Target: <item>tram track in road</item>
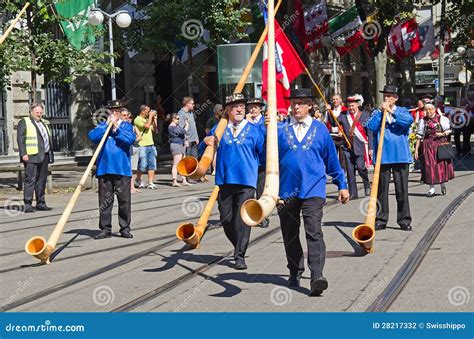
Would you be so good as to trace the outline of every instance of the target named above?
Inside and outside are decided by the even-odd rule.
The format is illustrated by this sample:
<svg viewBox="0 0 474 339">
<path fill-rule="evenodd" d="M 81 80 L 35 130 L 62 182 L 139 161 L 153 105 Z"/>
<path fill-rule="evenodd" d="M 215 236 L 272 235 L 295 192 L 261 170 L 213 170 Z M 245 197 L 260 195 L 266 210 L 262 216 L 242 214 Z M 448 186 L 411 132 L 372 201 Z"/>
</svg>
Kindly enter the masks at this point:
<svg viewBox="0 0 474 339">
<path fill-rule="evenodd" d="M 154 299 L 159 296 L 176 288 L 188 281 L 217 266 L 233 254 L 233 250 L 226 253 L 208 262 L 203 264 L 196 269 L 194 269 L 189 272 L 182 275 L 177 278 L 162 285 L 112 310 L 111 312 L 128 312 Z M 250 241 L 249 248 L 266 239 L 280 231 L 280 227 L 279 226 L 260 235 L 256 238 Z M 332 206 L 334 206 L 329 212 L 336 208 L 338 204 L 338 200 L 334 200 L 326 203 L 325 208 Z M 270 216 L 276 216 L 275 212 Z"/>
<path fill-rule="evenodd" d="M 395 301 L 416 271 L 421 264 L 425 256 L 441 231 L 460 206 L 474 193 L 474 185 L 466 190 L 455 198 L 443 211 L 433 223 L 418 243 L 414 250 L 410 254 L 407 259 L 383 291 L 365 311 L 368 312 L 386 312 Z"/>
<path fill-rule="evenodd" d="M 147 203 L 156 202 L 164 200 L 177 199 L 186 197 L 190 197 L 189 193 L 193 193 L 193 196 L 197 198 L 203 194 L 202 198 L 208 198 L 210 194 L 209 189 L 204 191 L 200 191 L 194 192 L 191 191 L 187 194 L 155 199 L 134 202 L 131 206 L 135 206 L 140 204 Z M 0 234 L 3 234 L 15 232 L 19 232 L 24 230 L 35 229 L 56 225 L 56 222 L 47 224 L 39 225 L 35 225 L 22 228 L 17 228 L 8 230 L 0 231 Z M 21 221 L 30 221 L 44 219 L 44 218 L 61 217 L 62 213 L 60 214 L 45 214 L 41 216 L 36 217 L 32 217 L 28 219 L 18 220 Z M 87 212 L 97 212 L 99 208 L 95 208 L 87 209 L 72 211 L 71 215 Z M 155 208 L 164 208 L 169 207 L 176 206 L 176 204 L 167 204 L 169 205 L 158 206 Z M 138 209 L 132 210 L 133 213 L 148 210 L 148 208 L 143 209 Z M 69 220 L 69 222 L 72 222 L 84 220 L 84 218 L 75 219 Z M 0 225 L 4 224 L 11 223 L 11 221 L 4 222 L 0 222 Z M 118 213 L 114 213 L 115 216 Z"/>
</svg>

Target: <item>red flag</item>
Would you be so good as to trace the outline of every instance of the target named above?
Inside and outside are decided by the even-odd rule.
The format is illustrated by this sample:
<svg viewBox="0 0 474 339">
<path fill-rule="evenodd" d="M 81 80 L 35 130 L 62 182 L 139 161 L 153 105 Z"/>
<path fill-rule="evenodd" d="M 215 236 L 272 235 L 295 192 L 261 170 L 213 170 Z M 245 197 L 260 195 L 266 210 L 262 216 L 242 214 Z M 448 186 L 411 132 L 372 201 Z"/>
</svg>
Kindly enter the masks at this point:
<svg viewBox="0 0 474 339">
<path fill-rule="evenodd" d="M 409 19 L 409 20 L 394 26 L 391 30 L 388 36 L 387 40 L 387 56 L 394 56 L 400 59 L 403 59 L 409 56 L 416 54 L 422 47 L 422 42 L 419 35 L 418 26 L 415 19 Z"/>
<path fill-rule="evenodd" d="M 296 15 L 296 19 L 293 22 L 293 30 L 299 38 L 301 46 L 305 46 L 307 38 L 306 39 L 305 25 L 305 21 L 303 7 L 301 1 L 302 0 L 295 0 L 294 3 L 294 11 Z"/>
<path fill-rule="evenodd" d="M 275 19 L 275 42 L 276 54 L 275 58 L 276 68 L 276 81 L 277 107 L 278 111 L 286 115 L 291 102 L 284 98 L 290 96 L 290 83 L 298 77 L 306 68 L 304 64 L 288 39 L 282 28 L 281 28 Z M 264 44 L 264 49 L 262 71 L 262 97 L 266 100 L 267 98 L 268 80 L 268 35 Z"/>
</svg>

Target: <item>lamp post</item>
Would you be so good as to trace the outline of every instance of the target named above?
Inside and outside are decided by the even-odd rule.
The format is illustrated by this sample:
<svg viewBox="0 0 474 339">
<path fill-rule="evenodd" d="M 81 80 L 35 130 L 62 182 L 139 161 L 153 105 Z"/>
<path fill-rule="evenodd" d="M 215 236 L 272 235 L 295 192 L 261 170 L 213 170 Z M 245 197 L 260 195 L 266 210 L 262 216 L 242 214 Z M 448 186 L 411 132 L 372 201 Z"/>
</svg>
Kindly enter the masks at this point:
<svg viewBox="0 0 474 339">
<path fill-rule="evenodd" d="M 110 63 L 113 69 L 115 66 L 115 61 L 113 55 L 114 51 L 113 42 L 113 35 L 112 22 L 114 18 L 118 26 L 122 28 L 126 28 L 130 26 L 132 18 L 127 11 L 122 10 L 112 14 L 108 14 L 100 9 L 96 8 L 91 10 L 88 18 L 88 22 L 92 25 L 96 26 L 102 24 L 104 20 L 104 16 L 108 18 L 109 41 L 109 51 L 111 55 L 110 59 Z M 115 74 L 113 71 L 110 75 L 111 79 L 111 99 L 116 101 L 116 87 Z"/>
<path fill-rule="evenodd" d="M 340 92 L 339 87 L 338 89 L 337 70 L 337 58 L 336 47 L 340 47 L 344 46 L 345 42 L 345 40 L 341 37 L 335 38 L 337 39 L 332 39 L 330 36 L 326 35 L 321 38 L 321 42 L 324 46 L 329 47 L 331 48 L 332 54 L 332 67 L 334 87 L 334 94 L 339 94 Z"/>
</svg>

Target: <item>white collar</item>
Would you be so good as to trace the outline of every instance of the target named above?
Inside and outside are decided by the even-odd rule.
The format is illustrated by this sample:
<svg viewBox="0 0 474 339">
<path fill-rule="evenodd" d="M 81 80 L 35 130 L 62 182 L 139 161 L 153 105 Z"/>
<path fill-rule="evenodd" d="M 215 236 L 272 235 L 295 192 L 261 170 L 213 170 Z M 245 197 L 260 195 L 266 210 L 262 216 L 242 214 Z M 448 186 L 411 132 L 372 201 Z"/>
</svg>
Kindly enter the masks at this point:
<svg viewBox="0 0 474 339">
<path fill-rule="evenodd" d="M 308 116 L 303 120 L 299 122 L 302 122 L 303 122 L 305 126 L 303 127 L 307 127 L 311 126 L 312 122 L 313 122 L 313 118 L 308 114 Z M 294 117 L 291 117 L 289 126 L 293 126 L 296 125 L 298 122 Z"/>
<path fill-rule="evenodd" d="M 242 129 L 246 125 L 248 121 L 245 119 L 244 119 L 239 123 L 237 125 L 238 129 Z M 229 119 L 228 127 L 231 128 L 234 126 L 234 122 L 233 124 Z"/>
</svg>

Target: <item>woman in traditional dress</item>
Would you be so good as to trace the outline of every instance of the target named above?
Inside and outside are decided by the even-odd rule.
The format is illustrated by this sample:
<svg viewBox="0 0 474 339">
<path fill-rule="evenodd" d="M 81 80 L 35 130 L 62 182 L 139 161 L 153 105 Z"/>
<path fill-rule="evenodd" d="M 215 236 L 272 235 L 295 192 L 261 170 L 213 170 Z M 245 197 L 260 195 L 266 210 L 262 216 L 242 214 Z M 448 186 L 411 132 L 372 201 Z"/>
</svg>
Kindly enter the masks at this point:
<svg viewBox="0 0 474 339">
<path fill-rule="evenodd" d="M 447 137 L 451 132 L 449 119 L 441 115 L 437 114 L 436 107 L 432 104 L 425 104 L 425 110 L 426 116 L 420 120 L 417 132 L 417 140 L 415 148 L 415 160 L 421 159 L 421 163 L 422 181 L 430 186 L 427 197 L 432 198 L 435 194 L 435 185 L 440 183 L 442 196 L 446 194 L 446 188 L 445 183 L 454 177 L 454 167 L 451 159 L 447 160 L 439 160 L 437 156 L 439 144 L 448 142 Z M 422 149 L 420 153 L 420 145 Z"/>
</svg>

